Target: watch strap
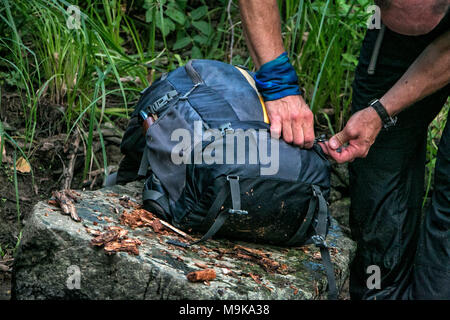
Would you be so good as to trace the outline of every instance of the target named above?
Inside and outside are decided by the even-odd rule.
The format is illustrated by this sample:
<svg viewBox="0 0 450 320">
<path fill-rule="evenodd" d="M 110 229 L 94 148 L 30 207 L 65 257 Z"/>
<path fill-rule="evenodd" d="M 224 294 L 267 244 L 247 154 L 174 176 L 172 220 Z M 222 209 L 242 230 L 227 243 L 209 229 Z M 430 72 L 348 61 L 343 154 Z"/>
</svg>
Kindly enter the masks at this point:
<svg viewBox="0 0 450 320">
<path fill-rule="evenodd" d="M 382 103 L 377 99 L 376 99 L 372 101 L 371 101 L 369 105 L 370 106 L 376 111 L 380 118 L 382 122 L 384 128 L 386 129 L 395 125 L 397 121 L 397 117 L 390 117 Z"/>
</svg>

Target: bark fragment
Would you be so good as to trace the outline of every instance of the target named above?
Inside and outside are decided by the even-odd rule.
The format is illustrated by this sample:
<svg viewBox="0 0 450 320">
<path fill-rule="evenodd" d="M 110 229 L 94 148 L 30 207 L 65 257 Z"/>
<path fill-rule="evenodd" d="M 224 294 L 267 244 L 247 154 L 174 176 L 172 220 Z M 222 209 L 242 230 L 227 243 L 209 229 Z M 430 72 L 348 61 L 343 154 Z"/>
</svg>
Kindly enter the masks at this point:
<svg viewBox="0 0 450 320">
<path fill-rule="evenodd" d="M 105 252 L 110 255 L 116 253 L 120 251 L 127 252 L 135 255 L 139 255 L 139 251 L 138 246 L 142 245 L 141 241 L 137 239 L 133 239 L 129 238 L 131 239 L 125 239 L 117 241 L 113 241 L 106 244 L 104 248 Z"/>
<path fill-rule="evenodd" d="M 191 272 L 187 275 L 187 279 L 191 282 L 210 281 L 215 279 L 216 277 L 216 273 L 214 269 L 205 269 L 203 270 L 202 270 Z"/>
<path fill-rule="evenodd" d="M 53 191 L 52 193 L 56 200 L 56 201 L 64 214 L 69 215 L 70 215 L 73 220 L 77 222 L 80 222 L 81 220 L 78 215 L 75 206 L 73 202 L 73 194 L 72 192 L 67 190 L 62 190 L 64 191 Z"/>
</svg>

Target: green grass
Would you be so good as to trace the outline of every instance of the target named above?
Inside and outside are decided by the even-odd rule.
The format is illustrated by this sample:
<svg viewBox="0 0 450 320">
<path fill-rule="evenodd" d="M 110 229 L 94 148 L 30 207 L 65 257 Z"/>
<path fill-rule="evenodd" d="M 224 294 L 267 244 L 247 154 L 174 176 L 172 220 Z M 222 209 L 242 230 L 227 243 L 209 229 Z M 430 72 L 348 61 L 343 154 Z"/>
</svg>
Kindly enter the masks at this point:
<svg viewBox="0 0 450 320">
<path fill-rule="evenodd" d="M 431 188 L 434 170 L 436 162 L 436 158 L 438 149 L 438 144 L 441 137 L 443 131 L 446 125 L 450 108 L 450 102 L 449 100 L 437 117 L 433 120 L 428 129 L 427 142 L 426 169 L 425 193 L 422 205 L 423 209 L 427 202 Z"/>
</svg>

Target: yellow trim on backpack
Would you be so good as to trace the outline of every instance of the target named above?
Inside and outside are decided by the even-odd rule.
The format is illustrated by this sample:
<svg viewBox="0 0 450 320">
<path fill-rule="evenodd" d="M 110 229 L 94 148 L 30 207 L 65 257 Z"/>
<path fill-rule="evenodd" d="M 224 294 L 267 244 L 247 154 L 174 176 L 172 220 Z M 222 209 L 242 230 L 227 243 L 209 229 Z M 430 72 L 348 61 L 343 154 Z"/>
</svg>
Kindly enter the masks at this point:
<svg viewBox="0 0 450 320">
<path fill-rule="evenodd" d="M 252 78 L 248 72 L 243 69 L 240 68 L 236 66 L 234 67 L 239 70 L 243 75 L 249 83 L 253 88 L 257 94 L 259 98 L 262 108 L 264 120 L 264 122 L 268 124 L 270 123 L 265 104 L 263 100 L 256 87 L 254 79 Z"/>
</svg>

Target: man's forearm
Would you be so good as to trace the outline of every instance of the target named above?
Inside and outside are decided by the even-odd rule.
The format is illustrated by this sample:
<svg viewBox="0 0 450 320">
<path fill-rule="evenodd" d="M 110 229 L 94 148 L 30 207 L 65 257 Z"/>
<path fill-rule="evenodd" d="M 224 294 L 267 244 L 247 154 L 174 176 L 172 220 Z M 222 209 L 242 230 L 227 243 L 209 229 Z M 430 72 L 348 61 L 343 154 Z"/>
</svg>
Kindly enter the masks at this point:
<svg viewBox="0 0 450 320">
<path fill-rule="evenodd" d="M 258 68 L 265 63 L 270 61 L 276 58 L 285 51 L 283 45 L 281 30 L 280 17 L 277 2 L 276 0 L 239 0 L 239 4 L 241 16 L 247 43 L 255 65 Z"/>
<path fill-rule="evenodd" d="M 397 82 L 380 100 L 385 107 L 389 115 L 393 116 L 418 101 L 442 88 L 450 82 L 450 31 L 442 35 L 427 47 L 424 51 L 409 68 L 406 72 Z"/>
</svg>

